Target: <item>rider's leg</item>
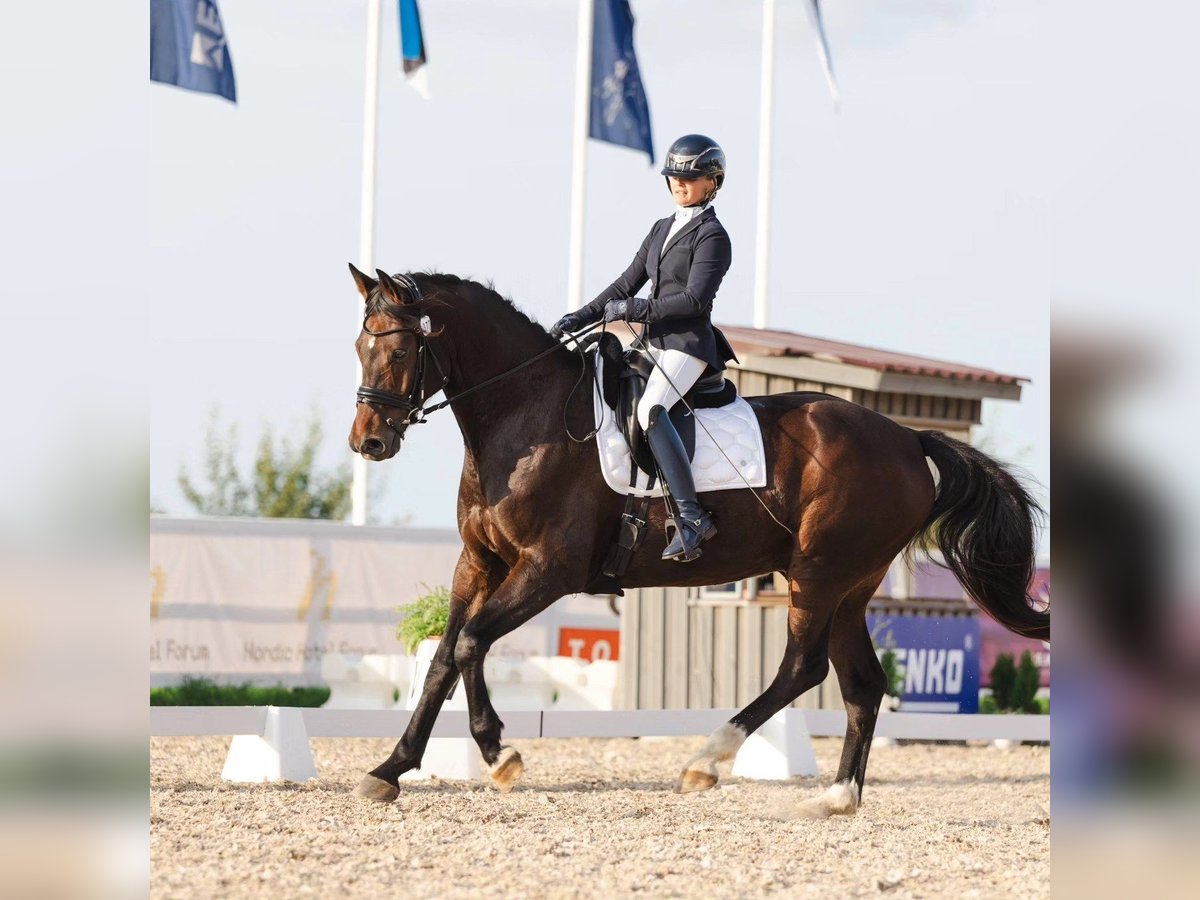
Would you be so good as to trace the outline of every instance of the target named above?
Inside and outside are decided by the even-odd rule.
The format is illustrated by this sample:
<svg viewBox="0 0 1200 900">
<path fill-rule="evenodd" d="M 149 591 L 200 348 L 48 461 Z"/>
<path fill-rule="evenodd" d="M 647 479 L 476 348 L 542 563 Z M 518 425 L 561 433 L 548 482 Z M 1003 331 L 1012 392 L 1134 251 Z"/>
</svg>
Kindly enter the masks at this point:
<svg viewBox="0 0 1200 900">
<path fill-rule="evenodd" d="M 668 415 L 668 411 L 704 372 L 706 363 L 679 351 L 668 350 L 654 353 L 657 365 L 647 382 L 646 388 L 638 407 L 638 417 L 667 486 L 677 508 L 674 537 L 663 554 L 663 558 L 690 561 L 700 557 L 699 544 L 717 533 L 712 520 L 698 502 L 695 486 L 685 448 Z"/>
<path fill-rule="evenodd" d="M 648 379 L 638 407 L 638 418 L 643 431 L 648 431 L 650 412 L 654 406 L 660 405 L 670 410 L 704 373 L 706 362 L 677 350 L 665 350 L 651 349 L 650 353 L 656 364 Z"/>
</svg>

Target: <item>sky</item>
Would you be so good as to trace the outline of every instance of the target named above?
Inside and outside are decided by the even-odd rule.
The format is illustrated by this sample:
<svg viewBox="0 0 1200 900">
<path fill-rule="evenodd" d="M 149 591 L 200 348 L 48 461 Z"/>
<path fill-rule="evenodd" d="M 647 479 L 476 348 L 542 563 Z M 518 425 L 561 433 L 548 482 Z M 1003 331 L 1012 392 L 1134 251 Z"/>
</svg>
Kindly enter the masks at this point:
<svg viewBox="0 0 1200 900">
<path fill-rule="evenodd" d="M 815 52 L 812 29 L 799 2 L 779 2 L 769 317 L 771 327 L 995 369 L 1030 379 L 1019 403 L 987 401 L 978 435 L 988 450 L 1027 469 L 1049 500 L 1049 303 L 1061 285 L 1050 260 L 1051 173 L 1044 150 L 1052 105 L 1044 94 L 1044 4 L 1030 0 L 825 3 L 826 24 L 843 101 L 835 113 Z M 322 0 L 226 0 L 220 6 L 237 76 L 239 103 L 149 84 L 149 234 L 142 274 L 163 290 L 151 298 L 150 489 L 153 504 L 171 514 L 190 514 L 175 481 L 182 465 L 199 473 L 209 410 L 239 427 L 247 465 L 262 426 L 298 436 L 314 410 L 325 426 L 324 465 L 348 464 L 347 433 L 354 413 L 356 297 L 345 263 L 357 261 L 366 3 Z M 546 325 L 565 311 L 575 34 L 575 5 L 547 0 L 427 0 L 422 4 L 432 100 L 419 98 L 400 76 L 395 3 L 384 3 L 376 266 L 392 271 L 435 269 L 487 281 Z M 652 222 L 672 209 L 658 166 L 670 141 L 688 131 L 711 135 L 726 149 L 729 176 L 715 206 L 734 243 L 734 261 L 715 303 L 717 323 L 752 323 L 761 35 L 761 5 L 717 0 L 634 0 L 635 41 L 651 113 L 657 161 L 623 148 L 589 141 L 585 292 L 589 299 L 625 268 Z M 462 450 L 453 416 L 443 413 L 412 434 L 398 458 L 371 467 L 374 521 L 452 527 Z"/>
</svg>

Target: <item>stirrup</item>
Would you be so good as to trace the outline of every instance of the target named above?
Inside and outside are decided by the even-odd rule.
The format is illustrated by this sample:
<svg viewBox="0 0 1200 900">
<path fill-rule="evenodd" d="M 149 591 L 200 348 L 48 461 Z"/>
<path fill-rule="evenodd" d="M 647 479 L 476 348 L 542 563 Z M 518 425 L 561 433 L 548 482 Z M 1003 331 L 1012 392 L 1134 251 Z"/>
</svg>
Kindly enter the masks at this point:
<svg viewBox="0 0 1200 900">
<path fill-rule="evenodd" d="M 705 513 L 700 519 L 692 520 L 682 520 L 684 524 L 681 529 L 680 520 L 675 520 L 674 525 L 675 530 L 672 539 L 662 555 L 664 561 L 671 560 L 682 562 L 692 562 L 703 554 L 699 544 L 710 539 L 716 535 L 717 529 L 710 514 Z M 695 536 L 695 543 L 690 546 L 683 533 L 683 527 Z"/>
</svg>

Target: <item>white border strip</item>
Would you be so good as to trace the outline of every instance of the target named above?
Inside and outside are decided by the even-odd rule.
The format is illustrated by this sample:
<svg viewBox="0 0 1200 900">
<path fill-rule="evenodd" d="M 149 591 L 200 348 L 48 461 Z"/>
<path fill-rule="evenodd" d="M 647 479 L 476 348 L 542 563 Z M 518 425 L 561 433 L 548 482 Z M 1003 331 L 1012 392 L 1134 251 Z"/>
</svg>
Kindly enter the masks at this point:
<svg viewBox="0 0 1200 900">
<path fill-rule="evenodd" d="M 738 709 L 675 710 L 503 711 L 504 737 L 519 738 L 554 737 L 631 737 L 707 735 L 736 715 Z M 973 715 L 895 712 L 879 716 L 875 736 L 920 740 L 985 740 L 1050 741 L 1050 716 L 1041 715 Z M 150 707 L 150 734 L 156 736 L 221 736 L 264 733 L 268 707 Z M 394 710 L 303 709 L 305 726 L 309 737 L 400 737 L 411 718 L 411 711 Z M 811 736 L 843 736 L 846 728 L 846 713 L 838 710 L 788 710 L 803 717 Z M 469 714 L 464 711 L 442 711 L 431 734 L 435 737 L 461 737 L 469 735 Z"/>
</svg>

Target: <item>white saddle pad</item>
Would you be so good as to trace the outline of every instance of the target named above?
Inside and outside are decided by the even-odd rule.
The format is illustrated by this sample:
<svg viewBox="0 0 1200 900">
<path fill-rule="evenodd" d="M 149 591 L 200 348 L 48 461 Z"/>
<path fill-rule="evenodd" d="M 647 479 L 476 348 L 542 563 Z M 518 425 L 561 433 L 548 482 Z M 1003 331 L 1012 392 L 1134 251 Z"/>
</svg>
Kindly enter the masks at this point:
<svg viewBox="0 0 1200 900">
<path fill-rule="evenodd" d="M 739 395 L 734 402 L 722 407 L 696 410 L 695 446 L 692 469 L 698 493 L 702 492 L 766 486 L 765 454 L 760 424 L 750 405 Z M 661 484 L 656 480 L 653 488 L 646 489 L 650 477 L 639 469 L 634 489 L 629 484 L 631 460 L 629 450 L 613 412 L 604 402 L 600 389 L 603 360 L 595 354 L 597 375 L 594 402 L 595 420 L 601 423 L 596 435 L 601 467 L 606 483 L 620 495 L 662 497 Z"/>
</svg>

